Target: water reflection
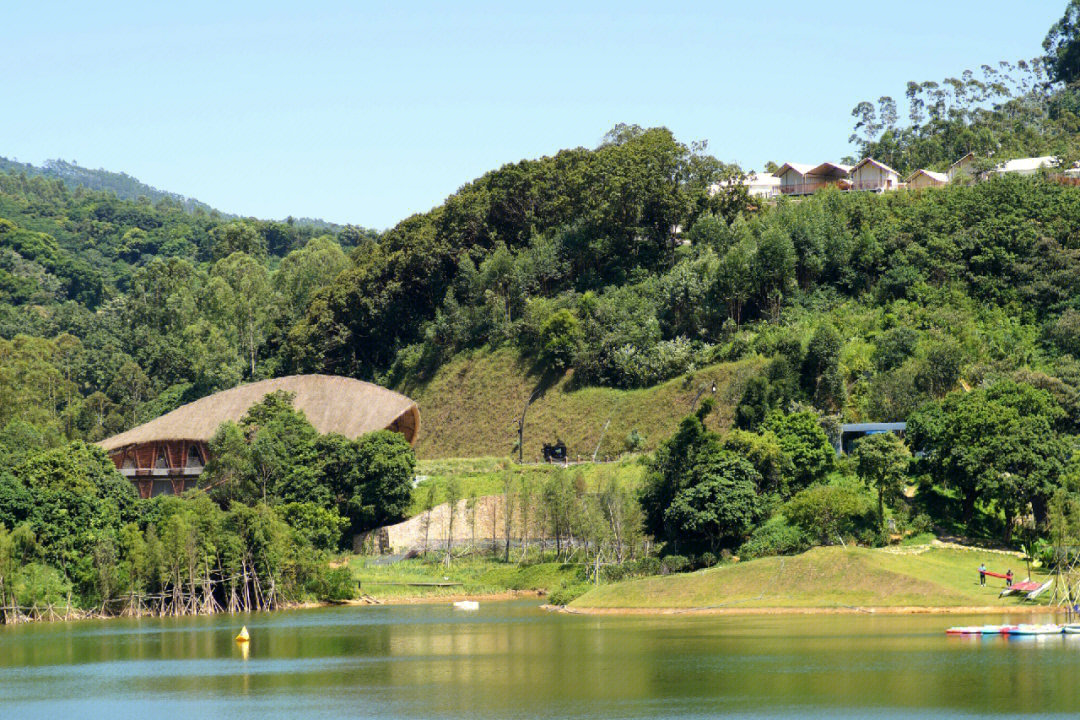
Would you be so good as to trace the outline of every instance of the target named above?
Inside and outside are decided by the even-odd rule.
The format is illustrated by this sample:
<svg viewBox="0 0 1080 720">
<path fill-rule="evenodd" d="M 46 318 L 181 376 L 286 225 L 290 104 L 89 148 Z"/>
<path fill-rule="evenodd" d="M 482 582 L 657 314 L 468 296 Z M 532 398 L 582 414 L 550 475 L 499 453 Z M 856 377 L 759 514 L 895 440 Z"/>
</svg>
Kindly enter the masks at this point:
<svg viewBox="0 0 1080 720">
<path fill-rule="evenodd" d="M 0 628 L 0 705 L 2 717 L 118 717 L 157 710 L 236 718 L 387 717 L 692 717 L 720 714 L 762 717 L 819 716 L 961 716 L 1040 712 L 1071 712 L 1080 702 L 1080 636 L 945 638 L 944 625 L 968 623 L 965 618 L 922 616 L 581 617 L 544 613 L 532 603 L 489 603 L 478 613 L 459 613 L 446 606 L 347 608 L 230 617 L 124 620 Z M 242 625 L 248 625 L 252 642 L 239 645 L 232 640 Z M 1000 622 L 1008 618 L 973 618 L 971 622 Z"/>
</svg>

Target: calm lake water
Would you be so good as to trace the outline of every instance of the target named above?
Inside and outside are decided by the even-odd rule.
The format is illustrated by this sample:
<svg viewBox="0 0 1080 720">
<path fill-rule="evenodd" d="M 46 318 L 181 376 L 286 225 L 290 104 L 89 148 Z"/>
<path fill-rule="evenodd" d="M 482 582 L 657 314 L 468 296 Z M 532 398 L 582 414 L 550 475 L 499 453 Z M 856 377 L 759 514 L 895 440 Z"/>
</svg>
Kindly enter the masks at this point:
<svg viewBox="0 0 1080 720">
<path fill-rule="evenodd" d="M 587 617 L 544 612 L 533 602 L 483 603 L 479 612 L 462 612 L 441 605 L 343 608 L 174 620 L 96 621 L 0 627 L 0 718 L 192 718 L 385 718 L 418 717 L 450 718 L 841 717 L 859 718 L 1004 716 L 1037 713 L 1072 714 L 1080 710 L 1080 637 L 965 639 L 944 636 L 945 625 L 1004 621 L 1004 617 L 895 616 Z M 246 660 L 232 638 L 244 623 L 251 631 L 250 653 Z"/>
</svg>

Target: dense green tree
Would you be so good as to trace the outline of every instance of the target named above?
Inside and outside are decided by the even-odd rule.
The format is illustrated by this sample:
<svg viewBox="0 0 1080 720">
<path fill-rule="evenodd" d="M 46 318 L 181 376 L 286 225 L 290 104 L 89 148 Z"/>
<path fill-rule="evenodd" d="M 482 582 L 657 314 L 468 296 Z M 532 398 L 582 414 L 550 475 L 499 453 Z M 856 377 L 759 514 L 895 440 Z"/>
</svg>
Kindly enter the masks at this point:
<svg viewBox="0 0 1080 720">
<path fill-rule="evenodd" d="M 833 468 L 835 460 L 835 451 L 820 423 L 819 417 L 815 413 L 806 411 L 786 414 L 774 409 L 760 426 L 762 430 L 771 431 L 776 437 L 781 448 L 791 463 L 791 473 L 787 480 L 787 492 L 793 493 L 823 479 L 828 472 Z"/>
<path fill-rule="evenodd" d="M 858 441 L 854 454 L 856 471 L 863 482 L 876 491 L 879 529 L 884 531 L 884 504 L 886 499 L 893 500 L 899 496 L 907 476 L 906 472 L 910 455 L 902 440 L 890 431 L 866 436 Z"/>
<path fill-rule="evenodd" d="M 737 543 L 742 541 L 753 527 L 764 518 L 766 508 L 757 489 L 761 482 L 761 476 L 748 461 L 729 452 L 721 450 L 699 458 L 695 464 L 691 477 L 685 487 L 677 492 L 665 512 L 666 525 L 676 531 L 679 537 L 704 540 L 714 552 L 722 540 L 727 539 Z"/>
<path fill-rule="evenodd" d="M 1069 84 L 1080 78 L 1080 1 L 1070 0 L 1062 17 L 1052 25 L 1043 43 L 1043 48 L 1046 50 L 1050 76 L 1054 81 Z"/>
<path fill-rule="evenodd" d="M 912 447 L 925 453 L 921 463 L 938 483 L 956 488 L 962 499 L 962 522 L 970 523 L 979 500 L 994 501 L 1005 515 L 1007 532 L 1012 520 L 1030 504 L 1039 522 L 1045 521 L 1047 503 L 1060 482 L 1060 477 L 1071 450 L 1054 428 L 1064 414 L 1047 391 L 1006 380 L 971 392 L 953 393 L 920 409 L 908 420 L 908 441 Z"/>
</svg>

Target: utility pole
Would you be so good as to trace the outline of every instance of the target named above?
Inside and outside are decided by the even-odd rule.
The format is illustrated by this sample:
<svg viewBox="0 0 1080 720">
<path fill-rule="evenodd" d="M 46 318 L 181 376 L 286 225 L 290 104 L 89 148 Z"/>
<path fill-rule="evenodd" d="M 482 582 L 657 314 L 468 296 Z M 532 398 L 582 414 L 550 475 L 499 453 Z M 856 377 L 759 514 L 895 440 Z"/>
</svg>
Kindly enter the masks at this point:
<svg viewBox="0 0 1080 720">
<path fill-rule="evenodd" d="M 525 417 L 527 409 L 540 393 L 540 389 L 536 389 L 532 394 L 523 407 L 521 414 L 517 421 L 518 438 L 519 464 L 523 464 L 523 432 Z"/>
</svg>

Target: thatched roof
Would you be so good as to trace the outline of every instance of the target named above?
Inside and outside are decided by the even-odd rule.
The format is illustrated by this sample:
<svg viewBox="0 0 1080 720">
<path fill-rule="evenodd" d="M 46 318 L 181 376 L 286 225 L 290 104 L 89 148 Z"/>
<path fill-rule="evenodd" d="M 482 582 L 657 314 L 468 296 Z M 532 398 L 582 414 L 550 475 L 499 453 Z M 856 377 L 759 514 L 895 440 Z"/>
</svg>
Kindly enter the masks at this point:
<svg viewBox="0 0 1080 720">
<path fill-rule="evenodd" d="M 210 441 L 222 422 L 240 420 L 250 407 L 262 400 L 266 394 L 281 390 L 295 394 L 294 407 L 303 411 L 316 430 L 322 434 L 333 432 L 352 438 L 377 430 L 390 428 L 401 432 L 410 443 L 414 442 L 420 427 L 419 411 L 414 402 L 405 396 L 373 384 L 346 377 L 323 375 L 298 375 L 266 380 L 243 385 L 211 395 L 176 409 L 151 421 L 97 443 L 107 451 L 154 441 L 177 440 Z"/>
</svg>

